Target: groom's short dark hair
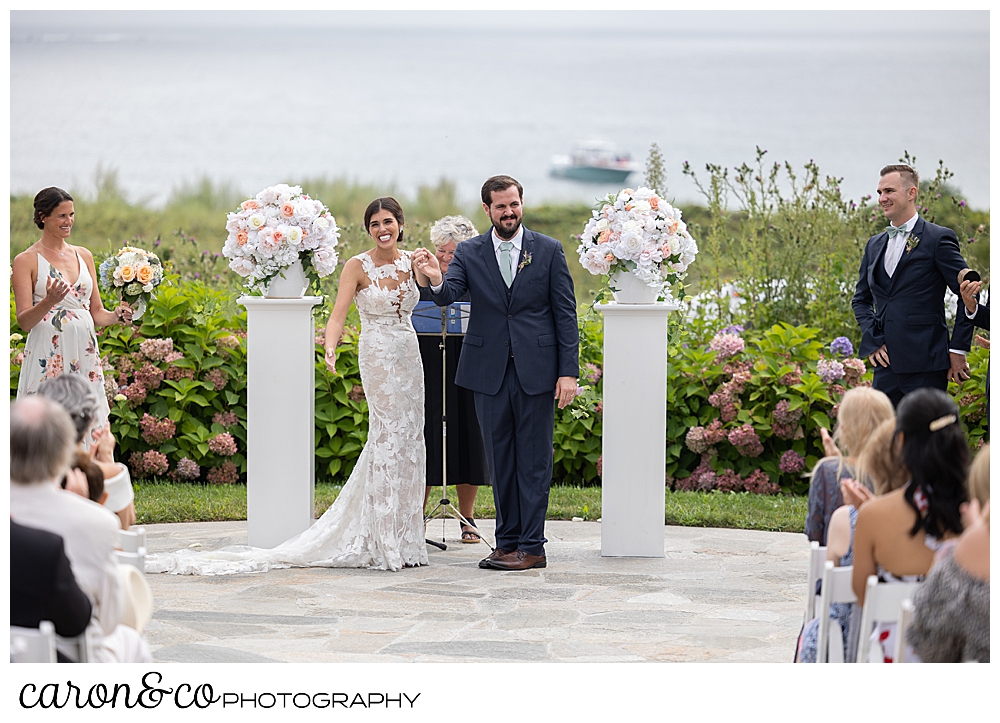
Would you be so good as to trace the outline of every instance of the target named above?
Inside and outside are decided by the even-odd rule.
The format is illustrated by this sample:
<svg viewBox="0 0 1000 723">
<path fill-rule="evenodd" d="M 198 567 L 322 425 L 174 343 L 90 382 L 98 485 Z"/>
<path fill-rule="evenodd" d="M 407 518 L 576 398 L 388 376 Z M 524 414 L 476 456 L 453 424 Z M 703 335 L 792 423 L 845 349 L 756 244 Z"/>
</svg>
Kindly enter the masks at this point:
<svg viewBox="0 0 1000 723">
<path fill-rule="evenodd" d="M 492 195 L 494 191 L 503 191 L 513 186 L 518 188 L 519 198 L 523 199 L 523 186 L 515 179 L 506 175 L 499 175 L 489 178 L 483 185 L 481 193 L 482 201 L 489 208 L 492 202 Z"/>
<path fill-rule="evenodd" d="M 880 178 L 890 173 L 895 172 L 899 172 L 902 181 L 907 187 L 911 186 L 919 189 L 919 176 L 915 169 L 908 165 L 902 164 L 894 164 L 883 167 L 880 172 Z"/>
</svg>

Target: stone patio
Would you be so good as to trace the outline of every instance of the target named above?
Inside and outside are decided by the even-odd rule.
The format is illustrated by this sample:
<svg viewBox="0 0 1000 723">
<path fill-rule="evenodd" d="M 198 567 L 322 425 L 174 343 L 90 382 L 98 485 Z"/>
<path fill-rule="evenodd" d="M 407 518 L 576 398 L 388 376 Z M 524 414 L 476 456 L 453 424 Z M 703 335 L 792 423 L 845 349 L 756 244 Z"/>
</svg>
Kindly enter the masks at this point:
<svg viewBox="0 0 1000 723">
<path fill-rule="evenodd" d="M 456 521 L 446 521 L 447 551 L 429 548 L 430 566 L 393 573 L 351 569 L 284 569 L 256 575 L 200 577 L 148 574 L 156 610 L 146 632 L 155 660 L 166 662 L 493 662 L 791 661 L 802 619 L 809 545 L 801 534 L 665 526 L 665 558 L 603 558 L 600 553 L 600 522 L 551 521 L 546 524 L 548 568 L 517 573 L 480 570 L 476 562 L 490 552 L 485 544 L 461 544 Z M 246 543 L 246 522 L 147 525 L 149 552 L 164 552 L 200 543 L 203 550 Z M 432 521 L 428 533 L 440 541 L 443 523 Z M 480 527 L 492 532 L 492 520 L 479 520 Z"/>
</svg>

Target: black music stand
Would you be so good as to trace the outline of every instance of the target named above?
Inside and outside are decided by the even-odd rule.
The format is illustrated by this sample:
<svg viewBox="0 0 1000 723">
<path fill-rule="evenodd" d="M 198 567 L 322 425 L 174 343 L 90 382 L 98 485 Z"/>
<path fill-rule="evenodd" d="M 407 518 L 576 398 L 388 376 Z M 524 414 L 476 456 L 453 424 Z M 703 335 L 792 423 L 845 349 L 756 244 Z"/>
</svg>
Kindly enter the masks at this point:
<svg viewBox="0 0 1000 723">
<path fill-rule="evenodd" d="M 440 318 L 440 331 L 430 332 L 417 332 L 422 336 L 439 336 L 442 361 L 442 472 L 441 499 L 438 503 L 424 519 L 425 525 L 432 520 L 441 518 L 443 523 L 446 518 L 450 517 L 475 530 L 481 541 L 493 551 L 495 547 L 487 541 L 485 534 L 467 520 L 448 497 L 447 454 L 447 360 L 446 339 L 450 336 L 464 336 L 461 322 L 468 317 L 470 312 L 461 304 L 458 303 L 435 308 L 416 308 L 411 316 L 421 321 L 419 326 L 424 327 L 431 318 Z M 442 524 L 442 542 L 425 538 L 425 542 L 442 550 L 446 550 L 444 524 Z M 448 333 L 449 322 L 455 324 L 459 330 Z"/>
</svg>

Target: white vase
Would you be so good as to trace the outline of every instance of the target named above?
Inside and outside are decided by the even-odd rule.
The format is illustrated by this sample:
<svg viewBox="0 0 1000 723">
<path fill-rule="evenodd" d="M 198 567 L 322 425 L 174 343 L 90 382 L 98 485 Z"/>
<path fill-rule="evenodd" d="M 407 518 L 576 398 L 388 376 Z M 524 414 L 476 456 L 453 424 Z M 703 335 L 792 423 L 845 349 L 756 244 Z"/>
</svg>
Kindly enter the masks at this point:
<svg viewBox="0 0 1000 723">
<path fill-rule="evenodd" d="M 656 303 L 658 296 L 658 291 L 639 279 L 630 271 L 617 271 L 610 279 L 615 301 L 620 304 L 651 304 Z"/>
<path fill-rule="evenodd" d="M 295 262 L 290 266 L 280 271 L 278 275 L 271 279 L 264 294 L 265 298 L 303 298 L 307 282 L 301 259 L 296 258 Z"/>
</svg>

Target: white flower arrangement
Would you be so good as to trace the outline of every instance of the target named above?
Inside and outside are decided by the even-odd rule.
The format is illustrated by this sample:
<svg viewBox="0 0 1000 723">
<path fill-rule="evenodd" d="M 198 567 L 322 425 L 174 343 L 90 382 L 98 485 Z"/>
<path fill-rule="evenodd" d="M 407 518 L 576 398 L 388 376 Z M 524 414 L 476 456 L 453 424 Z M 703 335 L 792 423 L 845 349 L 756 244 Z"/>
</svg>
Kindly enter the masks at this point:
<svg viewBox="0 0 1000 723">
<path fill-rule="evenodd" d="M 154 253 L 130 246 L 124 246 L 117 254 L 104 260 L 99 267 L 100 282 L 105 288 L 117 291 L 121 299 L 135 309 L 131 319 L 136 320 L 141 318 L 155 289 L 163 280 L 163 267 L 159 258 Z"/>
<path fill-rule="evenodd" d="M 339 237 L 339 230 L 333 217 L 325 205 L 303 193 L 301 187 L 278 184 L 261 190 L 255 197 L 242 202 L 239 209 L 228 214 L 226 227 L 229 233 L 223 247 L 223 255 L 229 259 L 229 267 L 247 280 L 246 287 L 251 290 L 266 288 L 271 279 L 300 259 L 307 270 L 311 267 L 319 277 L 327 277 L 336 270 L 339 259 L 336 249 Z"/>
<path fill-rule="evenodd" d="M 619 272 L 630 272 L 641 281 L 657 291 L 659 296 L 669 300 L 673 300 L 673 286 L 684 278 L 686 271 L 698 253 L 698 247 L 681 218 L 681 211 L 659 198 L 653 189 L 641 187 L 636 190 L 626 188 L 616 195 L 609 194 L 600 210 L 594 212 L 583 231 L 578 249 L 581 265 L 592 274 L 612 276 Z"/>
</svg>

